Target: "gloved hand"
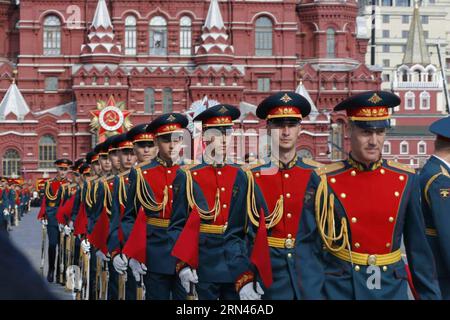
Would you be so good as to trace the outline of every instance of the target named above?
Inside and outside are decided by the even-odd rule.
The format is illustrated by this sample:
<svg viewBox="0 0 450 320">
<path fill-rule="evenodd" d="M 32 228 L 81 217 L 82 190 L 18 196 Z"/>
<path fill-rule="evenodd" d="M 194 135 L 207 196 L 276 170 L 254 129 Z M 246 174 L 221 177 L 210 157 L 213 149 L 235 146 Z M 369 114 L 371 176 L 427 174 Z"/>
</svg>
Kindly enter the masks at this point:
<svg viewBox="0 0 450 320">
<path fill-rule="evenodd" d="M 138 283 L 140 280 L 140 276 L 146 274 L 147 268 L 145 265 L 136 260 L 132 258 L 131 258 L 129 262 L 129 265 L 136 280 Z"/>
<path fill-rule="evenodd" d="M 17 203 L 14 207 L 16 211 L 18 210 L 18 206 Z"/>
<path fill-rule="evenodd" d="M 128 260 L 126 256 L 123 254 L 117 254 L 113 259 L 113 265 L 116 271 L 120 274 L 125 274 L 127 269 L 128 264 Z"/>
<path fill-rule="evenodd" d="M 4 215 L 5 216 L 9 216 L 9 214 L 10 214 L 8 209 L 4 209 L 3 213 Z"/>
<path fill-rule="evenodd" d="M 69 236 L 72 230 L 69 226 L 65 225 L 64 227 L 64 231 L 65 235 Z"/>
<path fill-rule="evenodd" d="M 81 242 L 81 246 L 84 252 L 86 253 L 90 251 L 91 246 L 88 240 L 86 239 Z"/>
<path fill-rule="evenodd" d="M 58 224 L 59 232 L 62 232 L 64 228 L 64 225 L 62 224 Z"/>
<path fill-rule="evenodd" d="M 181 281 L 181 284 L 188 294 L 190 290 L 190 282 L 194 283 L 198 283 L 198 277 L 196 271 L 197 270 L 193 270 L 189 267 L 184 267 L 179 273 L 179 277 Z"/>
<path fill-rule="evenodd" d="M 264 293 L 259 283 L 257 281 L 256 286 L 256 292 L 253 286 L 253 282 L 251 282 L 244 285 L 239 292 L 240 300 L 261 300 L 261 297 Z"/>
<path fill-rule="evenodd" d="M 70 221 L 68 227 L 69 225 L 69 227 L 73 232 L 74 228 L 74 222 L 72 221 Z"/>
<path fill-rule="evenodd" d="M 101 250 L 97 250 L 96 255 L 101 261 L 110 261 L 110 258 L 104 254 Z"/>
<path fill-rule="evenodd" d="M 47 219 L 42 219 L 41 222 L 43 226 L 47 226 L 48 224 L 48 223 Z"/>
</svg>

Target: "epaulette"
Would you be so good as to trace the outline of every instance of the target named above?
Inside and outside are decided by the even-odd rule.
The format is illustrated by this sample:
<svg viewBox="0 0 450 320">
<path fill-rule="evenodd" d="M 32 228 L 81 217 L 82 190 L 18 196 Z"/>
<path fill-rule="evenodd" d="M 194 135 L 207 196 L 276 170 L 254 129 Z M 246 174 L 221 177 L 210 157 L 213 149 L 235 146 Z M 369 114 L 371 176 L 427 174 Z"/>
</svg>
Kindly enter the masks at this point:
<svg viewBox="0 0 450 320">
<path fill-rule="evenodd" d="M 414 174 L 416 173 L 415 169 L 412 168 L 408 165 L 397 162 L 392 160 L 388 160 L 387 163 L 390 166 L 397 169 L 409 172 Z"/>
<path fill-rule="evenodd" d="M 127 175 L 130 173 L 130 169 L 128 170 L 127 170 L 123 172 L 118 175 L 119 178 Z"/>
<path fill-rule="evenodd" d="M 250 171 L 258 167 L 265 165 L 267 163 L 263 160 L 258 160 L 256 163 L 250 164 L 247 165 L 242 168 L 244 171 Z"/>
<path fill-rule="evenodd" d="M 325 164 L 322 166 L 314 170 L 318 175 L 328 174 L 329 173 L 337 171 L 341 169 L 345 168 L 344 162 L 340 161 L 341 162 L 337 162 L 329 164 Z"/>
<path fill-rule="evenodd" d="M 136 169 L 139 168 L 140 168 L 151 163 L 152 160 L 148 161 L 145 161 L 138 164 L 134 166 L 132 167 Z"/>
<path fill-rule="evenodd" d="M 107 181 L 109 181 L 115 178 L 116 175 L 111 175 L 107 177 L 105 177 L 106 182 Z"/>
<path fill-rule="evenodd" d="M 447 169 L 445 169 L 442 165 L 440 166 L 442 174 L 445 176 L 450 178 L 450 174 Z"/>
<path fill-rule="evenodd" d="M 86 179 L 86 182 L 90 182 L 94 181 L 99 178 L 96 174 L 95 176 L 92 176 Z"/>
<path fill-rule="evenodd" d="M 314 159 L 308 158 L 302 158 L 303 163 L 310 166 L 317 168 L 324 166 L 324 164 L 313 160 Z"/>
<path fill-rule="evenodd" d="M 189 164 L 186 164 L 179 167 L 184 171 L 188 171 L 192 168 L 198 165 L 197 163 L 193 163 Z"/>
</svg>

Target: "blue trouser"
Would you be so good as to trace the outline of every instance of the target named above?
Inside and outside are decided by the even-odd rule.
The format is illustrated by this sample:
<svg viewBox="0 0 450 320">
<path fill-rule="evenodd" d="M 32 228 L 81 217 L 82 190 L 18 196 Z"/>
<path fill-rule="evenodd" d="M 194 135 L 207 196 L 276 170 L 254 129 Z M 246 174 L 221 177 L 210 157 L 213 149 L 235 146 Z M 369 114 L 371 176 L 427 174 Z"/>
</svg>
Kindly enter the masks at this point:
<svg viewBox="0 0 450 320">
<path fill-rule="evenodd" d="M 108 263 L 109 272 L 108 291 L 108 300 L 118 300 L 118 283 L 119 275 L 115 269 L 113 265 L 112 261 L 111 259 Z"/>
<path fill-rule="evenodd" d="M 198 296 L 199 300 L 239 300 L 239 296 L 236 291 L 234 283 L 218 283 L 204 282 L 200 282 L 196 285 L 196 289 Z"/>
<path fill-rule="evenodd" d="M 185 300 L 187 295 L 179 280 L 179 278 L 177 274 L 170 275 L 151 272 L 147 272 L 147 273 L 144 277 L 144 282 L 146 290 L 146 300 Z M 128 279 L 135 282 L 134 276 Z"/>
</svg>

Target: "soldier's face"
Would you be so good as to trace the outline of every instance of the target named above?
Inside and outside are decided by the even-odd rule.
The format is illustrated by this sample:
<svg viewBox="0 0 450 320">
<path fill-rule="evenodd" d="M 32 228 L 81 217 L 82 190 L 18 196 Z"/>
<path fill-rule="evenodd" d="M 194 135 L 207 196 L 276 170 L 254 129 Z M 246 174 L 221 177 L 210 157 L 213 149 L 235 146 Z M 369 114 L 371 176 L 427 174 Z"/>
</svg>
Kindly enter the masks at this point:
<svg viewBox="0 0 450 320">
<path fill-rule="evenodd" d="M 272 143 L 272 150 L 278 150 L 282 152 L 286 152 L 296 148 L 296 145 L 301 131 L 301 127 L 299 121 L 286 121 L 282 122 L 277 122 L 269 123 L 269 127 Z"/>
<path fill-rule="evenodd" d="M 119 155 L 120 153 L 120 162 L 123 169 L 127 170 L 131 168 L 136 162 L 137 160 L 137 158 L 134 153 L 133 149 L 122 149 L 124 150 L 120 150 Z"/>
<path fill-rule="evenodd" d="M 101 167 L 98 161 L 95 162 L 91 164 L 91 169 L 93 170 L 94 174 L 99 175 L 101 172 Z"/>
<path fill-rule="evenodd" d="M 169 135 L 164 135 L 157 138 L 156 141 L 159 153 L 162 158 L 167 160 L 169 159 L 174 162 L 179 158 L 182 141 L 182 136 L 178 135 L 173 135 L 167 134 Z"/>
<path fill-rule="evenodd" d="M 99 157 L 99 161 L 101 169 L 104 173 L 109 173 L 112 169 L 112 165 L 110 161 L 108 156 L 105 156 L 103 155 Z"/>
<path fill-rule="evenodd" d="M 232 129 L 223 127 L 224 128 L 212 128 L 205 131 L 203 136 L 203 140 L 207 145 L 205 151 L 204 151 L 207 157 L 213 159 L 217 163 L 221 163 L 225 160 L 227 153 L 227 146 L 230 145 L 232 137 L 231 132 L 232 134 Z"/>
<path fill-rule="evenodd" d="M 141 142 L 136 142 L 134 145 L 134 149 L 137 159 L 139 163 L 152 160 L 154 158 L 155 158 L 158 151 L 156 146 L 155 146 L 153 142 L 147 141 L 139 141 Z"/>
<path fill-rule="evenodd" d="M 119 154 L 118 150 L 114 150 L 114 151 L 109 152 L 108 156 L 111 163 L 113 169 L 118 170 L 116 171 L 120 170 L 120 166 L 121 166 Z"/>
<path fill-rule="evenodd" d="M 58 167 L 58 172 L 57 170 L 59 178 L 64 179 L 67 177 L 68 173 L 68 168 L 60 167 Z"/>
<path fill-rule="evenodd" d="M 351 148 L 352 156 L 357 160 L 363 163 L 369 164 L 378 161 L 381 157 L 382 148 L 385 140 L 386 132 L 386 128 L 368 129 L 361 128 L 355 125 L 351 125 Z"/>
</svg>

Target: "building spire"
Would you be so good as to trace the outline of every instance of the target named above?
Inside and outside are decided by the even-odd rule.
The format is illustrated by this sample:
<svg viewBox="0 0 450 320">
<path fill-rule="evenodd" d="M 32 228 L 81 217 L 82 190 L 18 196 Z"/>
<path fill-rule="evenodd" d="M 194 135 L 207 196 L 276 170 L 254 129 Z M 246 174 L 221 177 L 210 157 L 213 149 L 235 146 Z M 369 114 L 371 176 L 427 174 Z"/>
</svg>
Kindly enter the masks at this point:
<svg viewBox="0 0 450 320">
<path fill-rule="evenodd" d="M 403 64 L 416 64 L 427 65 L 431 63 L 431 62 L 427 48 L 422 25 L 420 18 L 419 8 L 418 1 L 416 0 L 414 9 L 413 14 L 413 18 L 410 26 L 407 44 L 405 54 L 403 60 Z"/>
<path fill-rule="evenodd" d="M 13 71 L 14 75 L 10 86 L 0 103 L 0 120 L 5 120 L 7 116 L 11 113 L 15 114 L 15 115 L 19 121 L 23 120 L 25 116 L 31 111 L 15 82 L 15 76 L 17 72 Z"/>
<path fill-rule="evenodd" d="M 219 30 L 223 29 L 224 25 L 223 20 L 218 2 L 218 0 L 211 0 L 210 5 L 208 12 L 207 17 L 205 21 L 204 28 L 211 30 L 215 27 Z"/>
<path fill-rule="evenodd" d="M 91 26 L 97 29 L 101 26 L 105 29 L 111 28 L 113 27 L 111 21 L 108 9 L 105 0 L 99 0 L 97 4 L 96 10 L 94 16 Z"/>
</svg>

